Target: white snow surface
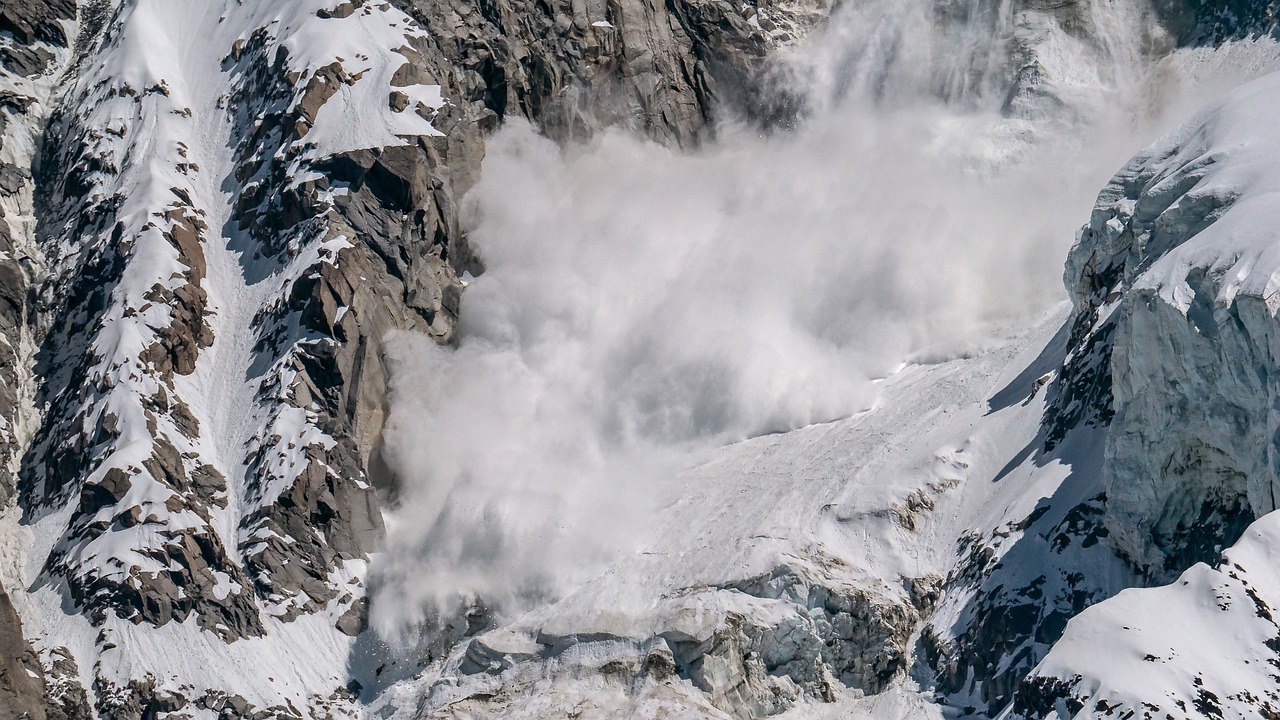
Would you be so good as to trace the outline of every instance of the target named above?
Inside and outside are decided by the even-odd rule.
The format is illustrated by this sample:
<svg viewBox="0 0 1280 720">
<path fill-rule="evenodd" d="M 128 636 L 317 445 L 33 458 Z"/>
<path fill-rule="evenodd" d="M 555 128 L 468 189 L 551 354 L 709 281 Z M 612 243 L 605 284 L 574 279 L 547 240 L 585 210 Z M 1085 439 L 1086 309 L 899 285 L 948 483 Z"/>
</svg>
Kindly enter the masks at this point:
<svg viewBox="0 0 1280 720">
<path fill-rule="evenodd" d="M 1225 555 L 1218 567 L 1196 564 L 1172 584 L 1158 588 L 1130 589 L 1085 611 L 1070 622 L 1066 633 L 1036 670 L 1035 675 L 1071 679 L 1083 676 L 1075 685 L 1075 693 L 1087 702 L 1076 717 L 1096 717 L 1110 706 L 1154 713 L 1153 717 L 1200 717 L 1205 708 L 1215 708 L 1224 719 L 1263 717 L 1264 709 L 1280 708 L 1280 692 L 1274 677 L 1277 652 L 1273 647 L 1278 631 L 1274 608 L 1280 607 L 1280 578 L 1274 558 L 1280 538 L 1280 518 L 1274 512 L 1256 521 Z"/>
</svg>

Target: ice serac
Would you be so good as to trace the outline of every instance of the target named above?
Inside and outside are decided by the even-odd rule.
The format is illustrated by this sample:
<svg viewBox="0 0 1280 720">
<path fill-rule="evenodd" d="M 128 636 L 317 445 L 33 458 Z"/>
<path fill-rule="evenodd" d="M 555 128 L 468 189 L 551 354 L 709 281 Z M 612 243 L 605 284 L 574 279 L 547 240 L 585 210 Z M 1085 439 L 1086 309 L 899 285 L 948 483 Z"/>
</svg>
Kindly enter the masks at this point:
<svg viewBox="0 0 1280 720">
<path fill-rule="evenodd" d="M 1091 220 L 1068 259 L 1067 276 L 1076 307 L 1076 324 L 1088 337 L 1108 336 L 1099 350 L 1100 362 L 1109 355 L 1110 430 L 1106 444 L 1107 524 L 1117 548 L 1154 577 L 1217 558 L 1217 552 L 1235 540 L 1251 520 L 1275 509 L 1275 488 L 1280 462 L 1276 440 L 1276 340 L 1273 236 L 1264 219 L 1275 190 L 1266 170 L 1277 144 L 1261 129 L 1276 81 L 1269 78 L 1246 87 L 1226 103 L 1134 159 L 1103 192 Z"/>
<path fill-rule="evenodd" d="M 1107 495 L 1104 522 L 1115 548 L 1151 582 L 1177 581 L 1164 588 L 1128 591 L 1074 618 L 1064 637 L 1017 692 L 1014 714 L 1032 716 L 1133 712 L 1153 718 L 1197 712 L 1220 717 L 1275 714 L 1280 691 L 1266 668 L 1277 662 L 1278 633 L 1270 611 L 1280 600 L 1263 561 L 1271 547 L 1280 469 L 1276 406 L 1280 343 L 1275 301 L 1280 264 L 1275 227 L 1280 181 L 1275 172 L 1280 145 L 1269 124 L 1280 109 L 1280 76 L 1272 75 L 1247 85 L 1132 161 L 1105 190 L 1067 265 L 1080 334 L 1103 338 L 1094 359 L 1109 383 L 1097 397 L 1110 399 L 1110 422 L 1102 471 Z M 1172 616 L 1157 627 L 1143 607 L 1167 607 Z M 1168 622 L 1185 630 L 1171 635 Z"/>
<path fill-rule="evenodd" d="M 841 580 L 839 574 L 800 562 L 721 587 L 688 588 L 677 596 L 660 598 L 649 616 L 632 616 L 635 626 L 623 621 L 630 609 L 588 622 L 555 612 L 469 638 L 450 653 L 441 667 L 385 693 L 387 713 L 396 708 L 394 698 L 421 696 L 420 707 L 438 717 L 499 716 L 535 707 L 534 717 L 554 717 L 570 706 L 596 713 L 673 712 L 677 716 L 755 718 L 772 716 L 810 701 L 833 700 L 846 686 L 877 693 L 902 676 L 909 650 L 907 640 L 920 613 L 909 601 L 891 589 L 861 586 Z M 544 686 L 549 678 L 554 688 L 549 694 Z"/>
</svg>

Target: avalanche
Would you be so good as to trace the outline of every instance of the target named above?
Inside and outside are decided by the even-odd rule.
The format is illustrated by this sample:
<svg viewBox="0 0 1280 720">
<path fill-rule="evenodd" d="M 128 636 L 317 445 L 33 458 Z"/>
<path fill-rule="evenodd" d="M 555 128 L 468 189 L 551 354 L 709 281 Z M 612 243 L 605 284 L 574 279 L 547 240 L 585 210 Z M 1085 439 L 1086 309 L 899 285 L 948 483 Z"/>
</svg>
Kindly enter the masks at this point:
<svg viewBox="0 0 1280 720">
<path fill-rule="evenodd" d="M 1279 712 L 1275 486 L 1279 481 L 1274 290 L 1280 73 L 1273 9 L 1259 4 L 1124 0 L 751 0 L 389 0 L 27 0 L 0 4 L 0 558 L 0 718 L 862 718 L 1269 717 Z"/>
</svg>

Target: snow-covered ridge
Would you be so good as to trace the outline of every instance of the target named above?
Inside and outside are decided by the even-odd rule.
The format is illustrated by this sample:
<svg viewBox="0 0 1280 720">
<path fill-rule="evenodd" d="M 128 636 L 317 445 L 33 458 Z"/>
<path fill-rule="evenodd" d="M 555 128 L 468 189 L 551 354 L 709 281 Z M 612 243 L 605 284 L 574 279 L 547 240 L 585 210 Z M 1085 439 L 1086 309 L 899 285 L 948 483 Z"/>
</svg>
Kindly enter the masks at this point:
<svg viewBox="0 0 1280 720">
<path fill-rule="evenodd" d="M 14 242 L 1 244 L 0 459 L 22 472 L 17 506 L 0 515 L 0 581 L 12 593 L 17 616 L 0 600 L 0 648 L 13 649 L 17 671 L 53 717 L 548 717 L 647 714 L 686 717 L 996 715 L 1015 696 L 1085 703 L 1094 687 L 1020 681 L 1036 664 L 1040 676 L 1072 679 L 1082 623 L 1129 613 L 1123 588 L 1171 578 L 1273 507 L 1268 383 L 1272 284 L 1266 223 L 1231 225 L 1232 212 L 1270 204 L 1268 144 L 1243 117 L 1270 114 L 1265 91 L 1209 124 L 1143 156 L 1107 192 L 1067 272 L 1077 298 L 1022 336 L 971 357 L 909 367 L 874 385 L 875 406 L 850 418 L 735 444 L 681 475 L 653 544 L 562 598 L 512 617 L 478 602 L 426 631 L 419 646 L 392 649 L 366 627 L 368 563 L 383 534 L 378 489 L 393 497 L 407 479 L 383 457 L 390 333 L 411 332 L 444 344 L 455 338 L 464 273 L 483 269 L 468 244 L 456 201 L 476 180 L 487 134 L 502 116 L 523 116 L 554 139 L 580 138 L 613 123 L 672 146 L 709 139 L 719 101 L 768 123 L 803 116 L 753 71 L 824 15 L 819 3 L 438 1 L 310 0 L 132 0 L 74 3 L 45 0 L 0 8 L 0 64 L 4 65 L 0 208 Z M 912 21 L 937 23 L 935 57 L 898 89 L 991 112 L 998 130 L 973 142 L 993 170 L 1039 140 L 1038 112 L 1070 126 L 1098 95 L 1122 109 L 1129 71 L 1167 49 L 1172 36 L 1145 2 L 965 2 L 897 4 L 905 14 L 880 40 L 911 40 Z M 1192 569 L 1188 587 L 1225 586 L 1244 660 L 1264 659 L 1268 628 L 1243 614 L 1270 590 L 1257 561 L 1270 542 L 1263 518 L 1234 554 L 1235 569 Z M 1236 694 L 1227 668 L 1211 679 L 1218 698 Z M 845 91 L 815 76 L 808 100 Z M 413 555 L 385 567 L 412 574 Z M 18 614 L 38 655 L 14 631 Z M 955 63 L 948 42 L 968 48 Z"/>
<path fill-rule="evenodd" d="M 324 222 L 334 197 L 311 190 L 314 201 L 268 244 L 249 232 L 241 197 L 267 180 L 296 184 L 315 162 L 343 153 L 411 143 L 413 137 L 438 135 L 422 112 L 396 112 L 386 100 L 392 92 L 410 93 L 425 113 L 443 105 L 438 90 L 412 83 L 394 92 L 390 77 L 407 61 L 397 51 L 422 33 L 406 15 L 385 7 L 335 15 L 331 3 L 177 3 L 140 1 L 106 8 L 99 35 L 88 40 L 53 127 L 66 142 L 51 149 L 48 208 L 39 230 L 49 275 L 42 291 L 44 427 L 24 469 L 24 508 L 36 536 L 25 578 L 44 598 L 66 592 L 100 629 L 89 649 L 76 620 L 36 611 L 34 631 L 48 650 L 66 644 L 76 649 L 85 687 L 94 687 L 100 712 L 127 707 L 148 693 L 226 694 L 226 684 L 192 666 L 176 665 L 161 676 L 121 635 L 147 643 L 149 625 L 174 626 L 169 644 L 197 642 L 206 631 L 226 642 L 274 633 L 281 663 L 310 654 L 316 641 L 300 642 L 272 626 L 317 610 L 335 649 L 345 646 L 334 622 L 363 595 L 353 573 L 381 535 L 376 501 L 360 467 L 331 460 L 335 440 L 317 427 L 322 409 L 297 393 L 296 348 L 333 342 L 334 329 L 321 334 L 298 322 L 306 304 L 289 305 L 299 282 L 341 264 L 350 229 Z M 333 676 L 285 684 L 282 696 L 251 683 L 240 694 L 264 709 L 286 699 L 297 708 L 342 687 L 342 651 L 311 672 Z M 381 108 L 359 116 L 327 106 Z M 259 132 L 264 123 L 287 128 L 273 135 Z M 112 659 L 109 670 L 91 660 L 100 653 Z"/>
</svg>

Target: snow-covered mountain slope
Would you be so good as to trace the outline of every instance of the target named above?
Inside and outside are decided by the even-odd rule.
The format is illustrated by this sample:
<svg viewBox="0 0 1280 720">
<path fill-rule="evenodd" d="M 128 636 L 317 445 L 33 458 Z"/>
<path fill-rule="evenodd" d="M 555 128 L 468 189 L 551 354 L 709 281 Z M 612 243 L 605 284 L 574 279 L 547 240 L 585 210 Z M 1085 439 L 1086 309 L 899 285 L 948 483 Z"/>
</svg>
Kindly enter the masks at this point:
<svg viewBox="0 0 1280 720">
<path fill-rule="evenodd" d="M 1126 704 L 1256 711 L 1277 688 L 1260 664 L 1269 657 L 1268 514 L 1274 510 L 1270 214 L 1275 76 L 1251 86 L 1135 160 L 1106 189 L 1066 268 L 1071 301 L 1016 338 L 958 358 L 912 364 L 868 386 L 873 406 L 850 417 L 691 453 L 703 459 L 668 483 L 643 550 L 575 569 L 590 579 L 517 608 L 480 595 L 455 614 L 403 608 L 422 622 L 405 638 L 369 628 L 370 585 L 415 572 L 432 549 L 407 542 L 382 555 L 385 522 L 413 523 L 414 479 L 383 450 L 392 386 L 406 390 L 389 357 L 400 333 L 448 347 L 467 342 L 465 280 L 486 270 L 459 201 L 480 176 L 487 135 L 511 117 L 558 141 L 577 142 L 613 126 L 678 151 L 716 141 L 719 122 L 777 133 L 797 132 L 845 103 L 925 100 L 947 109 L 953 134 L 992 118 L 963 159 L 976 182 L 1059 133 L 1085 133 L 1134 114 L 1138 134 L 1182 100 L 1280 66 L 1268 41 L 1216 43 L 1273 30 L 1274 13 L 1194 2 L 866 1 L 838 18 L 819 43 L 795 47 L 832 9 L 818 2 L 419 0 L 0 0 L 0 607 L 0 718 L 653 717 L 925 717 L 1100 712 Z M 1150 602 L 1143 593 L 1168 594 L 1169 614 L 1196 628 L 1175 648 L 1115 629 Z M 1139 651 L 1170 659 L 1151 677 Z M 1221 612 L 1197 604 L 1212 589 Z"/>
<path fill-rule="evenodd" d="M 534 115 L 561 134 L 622 119 L 659 140 L 692 141 L 710 116 L 712 60 L 742 75 L 770 48 L 813 22 L 817 9 L 781 11 L 770 35 L 738 16 L 678 25 L 648 6 L 526 7 L 348 2 L 24 2 L 0 4 L 6 56 L 5 215 L 14 250 L 7 258 L 3 408 L 6 465 L 18 476 L 18 507 L 6 511 L 3 578 L 45 662 L 45 713 L 118 717 L 170 712 L 309 717 L 352 712 L 348 653 L 364 622 L 363 564 L 382 538 L 382 519 L 373 485 L 392 485 L 379 457 L 387 378 L 382 342 L 391 331 L 415 331 L 447 342 L 456 317 L 461 273 L 471 264 L 455 207 L 483 157 L 479 136 L 503 113 Z M 592 82 L 615 85 L 623 62 L 636 89 L 614 116 L 595 118 L 574 100 Z M 682 76 L 686 83 L 656 88 L 655 76 Z M 640 38 L 623 46 L 618 32 Z"/>
</svg>

